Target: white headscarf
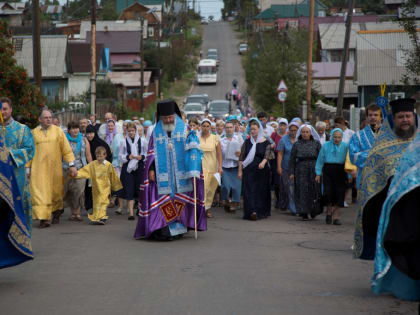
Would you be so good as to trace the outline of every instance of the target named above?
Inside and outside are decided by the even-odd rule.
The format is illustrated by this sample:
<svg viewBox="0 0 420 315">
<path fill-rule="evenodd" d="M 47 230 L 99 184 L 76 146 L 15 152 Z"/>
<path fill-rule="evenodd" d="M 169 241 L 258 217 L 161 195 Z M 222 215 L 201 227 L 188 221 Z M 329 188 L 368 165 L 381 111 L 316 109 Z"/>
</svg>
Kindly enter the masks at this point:
<svg viewBox="0 0 420 315">
<path fill-rule="evenodd" d="M 308 124 L 304 124 L 300 126 L 297 133 L 296 138 L 299 139 L 299 137 L 301 134 L 301 130 L 306 127 L 310 130 L 312 137 L 319 142 L 320 142 L 320 137 L 316 130 L 310 125 Z"/>
<path fill-rule="evenodd" d="M 279 126 L 282 122 L 283 123 L 287 125 L 289 125 L 288 120 L 285 118 L 280 118 L 278 124 L 279 122 Z"/>
<path fill-rule="evenodd" d="M 264 131 L 261 122 L 257 119 L 254 118 L 250 120 L 249 123 L 252 121 L 257 121 L 259 125 L 259 131 L 258 136 L 256 141 L 252 135 L 251 134 L 250 140 L 252 144 L 252 146 L 248 154 L 243 162 L 243 168 L 246 168 L 254 159 L 256 151 L 256 147 L 257 143 L 259 143 L 265 140 Z"/>
<path fill-rule="evenodd" d="M 140 138 L 139 135 L 137 125 L 136 128 L 135 138 L 131 140 L 131 137 L 127 135 L 126 140 L 130 146 L 131 151 L 131 155 L 137 156 L 141 153 L 139 152 L 138 151 L 138 142 Z M 133 171 L 137 170 L 139 161 L 136 159 L 131 159 L 128 164 L 127 167 L 127 172 L 130 173 Z"/>
</svg>

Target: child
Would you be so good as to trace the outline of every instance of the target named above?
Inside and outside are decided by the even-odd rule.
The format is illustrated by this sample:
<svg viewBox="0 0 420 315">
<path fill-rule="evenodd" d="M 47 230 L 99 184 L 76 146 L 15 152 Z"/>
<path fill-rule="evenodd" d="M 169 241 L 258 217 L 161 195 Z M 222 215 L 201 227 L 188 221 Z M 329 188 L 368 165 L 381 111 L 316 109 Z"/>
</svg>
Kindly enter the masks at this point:
<svg viewBox="0 0 420 315">
<path fill-rule="evenodd" d="M 100 146 L 95 149 L 96 160 L 91 162 L 87 165 L 78 171 L 76 178 L 82 178 L 91 179 L 92 184 L 93 204 L 93 212 L 91 216 L 89 213 L 88 217 L 93 225 L 104 225 L 108 217 L 106 214 L 107 207 L 109 203 L 109 196 L 111 191 L 118 191 L 122 189 L 122 185 L 112 164 L 105 160 L 107 156 L 106 149 L 102 146 Z"/>
</svg>

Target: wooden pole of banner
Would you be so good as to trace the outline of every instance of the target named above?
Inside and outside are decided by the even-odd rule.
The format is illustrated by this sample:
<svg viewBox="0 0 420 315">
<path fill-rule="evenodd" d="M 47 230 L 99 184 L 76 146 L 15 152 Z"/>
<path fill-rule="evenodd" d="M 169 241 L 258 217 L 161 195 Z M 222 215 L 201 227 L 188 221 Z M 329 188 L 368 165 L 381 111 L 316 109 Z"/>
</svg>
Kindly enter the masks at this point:
<svg viewBox="0 0 420 315">
<path fill-rule="evenodd" d="M 196 188 L 196 177 L 194 177 L 194 213 L 195 229 L 195 237 L 196 241 L 198 237 L 197 226 L 197 205 Z"/>
</svg>

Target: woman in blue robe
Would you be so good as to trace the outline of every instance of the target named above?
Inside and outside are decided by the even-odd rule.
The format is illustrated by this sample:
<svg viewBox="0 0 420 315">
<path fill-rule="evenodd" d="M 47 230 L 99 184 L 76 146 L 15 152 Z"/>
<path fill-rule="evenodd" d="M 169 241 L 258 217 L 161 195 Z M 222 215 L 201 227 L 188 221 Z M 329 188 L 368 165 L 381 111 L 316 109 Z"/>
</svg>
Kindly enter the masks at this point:
<svg viewBox="0 0 420 315">
<path fill-rule="evenodd" d="M 11 159 L 9 151 L 4 148 L 3 139 L 0 134 L 0 269 L 17 265 L 33 258 L 32 248 L 31 243 L 30 230 L 27 224 L 27 220 L 23 209 L 22 200 L 17 182 L 14 173 L 13 163 Z"/>
</svg>

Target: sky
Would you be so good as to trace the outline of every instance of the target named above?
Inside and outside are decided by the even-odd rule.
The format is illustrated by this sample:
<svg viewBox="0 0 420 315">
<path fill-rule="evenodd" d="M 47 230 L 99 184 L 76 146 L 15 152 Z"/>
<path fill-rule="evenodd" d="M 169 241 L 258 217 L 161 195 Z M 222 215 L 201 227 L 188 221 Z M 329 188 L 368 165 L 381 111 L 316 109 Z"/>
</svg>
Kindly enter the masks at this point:
<svg viewBox="0 0 420 315">
<path fill-rule="evenodd" d="M 221 17 L 221 9 L 222 9 L 224 5 L 222 0 L 196 0 L 196 9 L 200 8 L 201 15 L 208 18 L 208 16 L 213 15 L 215 19 L 215 20 L 219 20 Z M 58 1 L 62 4 L 66 4 L 66 0 L 60 0 Z M 190 5 L 192 8 L 192 0 L 187 0 L 190 1 Z"/>
</svg>

